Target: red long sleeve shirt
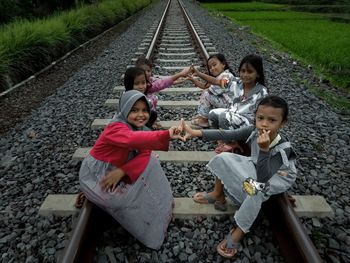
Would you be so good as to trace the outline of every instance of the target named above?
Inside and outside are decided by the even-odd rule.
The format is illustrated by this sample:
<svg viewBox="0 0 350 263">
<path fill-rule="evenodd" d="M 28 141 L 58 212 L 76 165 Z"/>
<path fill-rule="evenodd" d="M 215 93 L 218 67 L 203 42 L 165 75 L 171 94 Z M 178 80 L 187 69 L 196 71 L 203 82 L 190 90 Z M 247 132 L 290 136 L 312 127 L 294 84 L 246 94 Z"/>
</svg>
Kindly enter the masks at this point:
<svg viewBox="0 0 350 263">
<path fill-rule="evenodd" d="M 125 172 L 133 183 L 145 169 L 150 159 L 152 149 L 153 150 L 158 150 L 167 151 L 169 147 L 169 142 L 170 136 L 168 130 L 160 131 L 132 131 L 125 123 L 115 122 L 107 126 L 93 147 L 90 153 L 94 158 L 101 161 L 110 163 L 115 166 L 121 169 Z M 138 152 L 135 158 L 128 161 L 128 155 L 132 150 L 137 150 Z"/>
</svg>

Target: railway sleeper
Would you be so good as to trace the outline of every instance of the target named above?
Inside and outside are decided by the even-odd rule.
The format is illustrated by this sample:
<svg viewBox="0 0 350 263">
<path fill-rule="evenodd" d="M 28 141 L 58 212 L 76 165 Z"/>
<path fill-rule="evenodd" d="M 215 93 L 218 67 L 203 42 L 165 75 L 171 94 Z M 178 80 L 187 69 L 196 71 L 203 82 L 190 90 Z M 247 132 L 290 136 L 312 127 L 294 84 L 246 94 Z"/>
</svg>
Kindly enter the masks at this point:
<svg viewBox="0 0 350 263">
<path fill-rule="evenodd" d="M 235 212 L 237 208 L 231 200 L 227 199 L 228 208 L 226 212 L 215 210 L 213 205 L 207 204 L 199 204 L 194 202 L 192 198 L 184 197 L 179 198 L 174 198 L 175 202 L 173 213 L 173 218 L 191 218 L 199 216 L 207 217 L 216 216 L 231 215 Z M 331 208 L 323 197 L 318 195 L 291 195 L 296 201 L 293 209 L 298 217 L 316 217 L 320 218 L 333 216 L 333 212 Z M 77 194 L 49 194 L 39 209 L 39 215 L 46 217 L 51 215 L 58 216 L 69 216 L 78 214 L 80 209 L 79 209 L 74 206 Z"/>
</svg>

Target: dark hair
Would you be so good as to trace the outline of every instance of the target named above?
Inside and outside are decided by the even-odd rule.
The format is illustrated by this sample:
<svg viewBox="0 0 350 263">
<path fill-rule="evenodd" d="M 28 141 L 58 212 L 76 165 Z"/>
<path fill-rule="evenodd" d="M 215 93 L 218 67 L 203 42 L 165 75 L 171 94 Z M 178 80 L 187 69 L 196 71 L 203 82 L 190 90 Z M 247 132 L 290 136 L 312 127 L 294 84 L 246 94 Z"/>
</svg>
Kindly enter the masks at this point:
<svg viewBox="0 0 350 263">
<path fill-rule="evenodd" d="M 134 82 L 134 80 L 137 76 L 144 75 L 146 79 L 146 76 L 144 70 L 141 68 L 135 67 L 131 67 L 127 69 L 124 75 L 124 83 L 125 91 L 132 90 L 133 90 Z"/>
<path fill-rule="evenodd" d="M 212 76 L 209 69 L 208 63 L 210 59 L 214 58 L 218 59 L 221 63 L 225 65 L 224 70 L 228 70 L 227 69 L 235 76 L 235 74 L 233 70 L 232 70 L 228 64 L 228 63 L 224 55 L 220 53 L 216 53 L 218 54 L 214 54 L 210 55 L 208 59 L 207 60 L 207 65 L 208 73 L 211 77 Z"/>
<path fill-rule="evenodd" d="M 244 64 L 248 64 L 252 66 L 257 72 L 257 79 L 256 79 L 260 84 L 265 86 L 265 78 L 264 74 L 262 58 L 259 56 L 254 54 L 250 54 L 250 55 L 245 56 L 240 63 L 238 70 L 239 73 L 241 69 Z"/>
<path fill-rule="evenodd" d="M 280 97 L 272 95 L 264 98 L 260 101 L 257 108 L 262 105 L 267 106 L 272 106 L 270 107 L 278 108 L 282 109 L 282 121 L 286 121 L 289 113 L 289 110 L 288 105 L 286 101 Z"/>
<path fill-rule="evenodd" d="M 152 61 L 143 56 L 142 56 L 138 58 L 135 63 L 136 67 L 140 67 L 146 65 L 150 67 L 151 68 L 153 67 L 153 63 L 151 62 Z"/>
</svg>

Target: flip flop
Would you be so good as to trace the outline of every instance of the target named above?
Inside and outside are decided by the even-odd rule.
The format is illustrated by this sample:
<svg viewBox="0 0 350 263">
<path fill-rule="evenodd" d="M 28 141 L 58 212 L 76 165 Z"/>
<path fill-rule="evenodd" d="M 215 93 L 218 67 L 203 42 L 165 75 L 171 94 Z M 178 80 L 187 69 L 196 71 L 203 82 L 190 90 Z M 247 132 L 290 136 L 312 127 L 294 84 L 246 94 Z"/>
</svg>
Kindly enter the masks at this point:
<svg viewBox="0 0 350 263">
<path fill-rule="evenodd" d="M 196 193 L 193 197 L 194 202 L 202 204 L 213 204 L 217 201 L 215 199 L 209 196 L 207 192 L 200 192 Z"/>
<path fill-rule="evenodd" d="M 217 247 L 217 251 L 222 257 L 229 258 L 229 259 L 234 257 L 236 254 L 237 253 L 239 244 L 235 242 L 232 238 L 232 234 L 233 230 L 225 237 L 225 239 L 220 242 Z M 227 250 L 231 250 L 230 251 L 228 254 Z M 226 242 L 226 246 L 225 244 Z"/>
<path fill-rule="evenodd" d="M 193 125 L 199 126 L 203 128 L 208 128 L 209 126 L 209 122 L 203 123 L 204 122 L 200 122 L 200 118 L 196 118 L 192 120 L 191 123 Z"/>
</svg>

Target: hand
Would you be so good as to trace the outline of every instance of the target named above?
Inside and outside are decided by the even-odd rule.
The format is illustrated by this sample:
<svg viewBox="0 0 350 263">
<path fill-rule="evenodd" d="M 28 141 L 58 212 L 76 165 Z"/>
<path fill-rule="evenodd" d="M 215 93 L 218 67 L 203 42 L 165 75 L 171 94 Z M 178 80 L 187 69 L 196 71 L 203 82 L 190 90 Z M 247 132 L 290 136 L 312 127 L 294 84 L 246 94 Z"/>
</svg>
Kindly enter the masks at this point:
<svg viewBox="0 0 350 263">
<path fill-rule="evenodd" d="M 193 65 L 191 65 L 190 68 L 190 72 L 188 73 L 195 74 L 199 71 L 198 70 L 197 67 Z"/>
<path fill-rule="evenodd" d="M 286 171 L 282 170 L 278 170 L 277 173 L 279 176 L 287 176 L 288 174 Z"/>
<path fill-rule="evenodd" d="M 187 76 L 183 77 L 182 77 L 173 82 L 173 86 L 174 85 L 180 84 L 187 80 Z"/>
<path fill-rule="evenodd" d="M 187 67 L 183 69 L 180 73 L 182 76 L 185 76 L 191 73 L 191 67 Z"/>
<path fill-rule="evenodd" d="M 259 131 L 259 135 L 257 139 L 257 142 L 259 146 L 262 151 L 269 151 L 270 140 L 269 133 L 270 135 L 270 130 L 261 130 L 263 131 Z"/>
<path fill-rule="evenodd" d="M 125 175 L 124 171 L 118 168 L 110 172 L 100 181 L 100 185 L 102 190 L 107 192 L 109 190 L 114 191 L 120 181 Z"/>
<path fill-rule="evenodd" d="M 182 126 L 180 125 L 178 126 L 174 126 L 169 129 L 170 138 L 173 139 L 179 139 L 183 141 L 185 141 L 183 136 L 182 135 Z"/>
<path fill-rule="evenodd" d="M 201 130 L 197 130 L 193 129 L 188 125 L 185 123 L 184 119 L 181 119 L 181 123 L 182 129 L 185 133 L 184 137 L 184 141 L 185 141 L 190 138 L 193 137 L 200 137 L 202 136 L 202 132 Z"/>
</svg>

